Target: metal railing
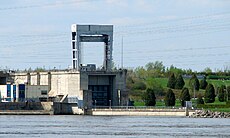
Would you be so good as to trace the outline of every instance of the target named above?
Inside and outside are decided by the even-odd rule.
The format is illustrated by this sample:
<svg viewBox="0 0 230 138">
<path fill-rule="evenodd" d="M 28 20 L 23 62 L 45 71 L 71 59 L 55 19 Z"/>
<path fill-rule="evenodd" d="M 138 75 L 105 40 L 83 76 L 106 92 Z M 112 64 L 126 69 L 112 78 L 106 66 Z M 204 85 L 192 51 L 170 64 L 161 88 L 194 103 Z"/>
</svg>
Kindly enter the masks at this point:
<svg viewBox="0 0 230 138">
<path fill-rule="evenodd" d="M 102 110 L 100 109 L 107 110 L 111 109 L 114 110 L 121 110 L 119 109 L 126 110 L 124 109 L 129 110 L 144 110 L 159 109 L 186 109 L 182 107 L 175 107 L 159 106 L 93 106 L 92 109 L 95 110 Z"/>
</svg>

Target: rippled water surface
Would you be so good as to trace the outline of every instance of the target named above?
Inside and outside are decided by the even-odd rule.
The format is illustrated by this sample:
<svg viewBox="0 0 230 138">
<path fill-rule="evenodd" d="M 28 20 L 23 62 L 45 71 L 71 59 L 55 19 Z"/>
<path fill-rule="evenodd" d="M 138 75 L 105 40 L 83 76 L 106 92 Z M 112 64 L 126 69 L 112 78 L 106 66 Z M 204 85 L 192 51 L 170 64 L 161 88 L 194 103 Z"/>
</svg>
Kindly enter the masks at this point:
<svg viewBox="0 0 230 138">
<path fill-rule="evenodd" d="M 0 117 L 0 137 L 64 137 L 92 137 L 96 138 L 107 137 L 105 138 L 112 137 L 230 137 L 230 119 L 217 119 L 199 118 L 165 117 L 138 116 L 73 116 L 75 115 L 69 116 L 62 115 L 52 116 L 18 116 L 4 115 Z"/>
</svg>

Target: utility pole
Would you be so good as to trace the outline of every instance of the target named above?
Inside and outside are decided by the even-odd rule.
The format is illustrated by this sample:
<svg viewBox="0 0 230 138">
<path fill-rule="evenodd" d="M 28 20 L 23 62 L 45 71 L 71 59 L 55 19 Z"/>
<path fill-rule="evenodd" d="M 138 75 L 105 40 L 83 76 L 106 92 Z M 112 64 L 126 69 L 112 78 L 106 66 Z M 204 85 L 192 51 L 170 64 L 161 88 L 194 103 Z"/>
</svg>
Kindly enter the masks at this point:
<svg viewBox="0 0 230 138">
<path fill-rule="evenodd" d="M 195 84 L 193 82 L 193 86 L 194 96 L 194 101 L 195 99 Z"/>
<path fill-rule="evenodd" d="M 226 97 L 226 101 L 230 100 L 228 98 L 229 95 L 228 94 L 228 88 L 227 90 L 228 87 L 226 83 L 224 82 L 226 81 L 221 81 L 223 82 L 226 89 L 226 95 L 225 93 Z"/>
<path fill-rule="evenodd" d="M 123 36 L 122 36 L 121 49 L 121 67 L 123 70 Z"/>
<path fill-rule="evenodd" d="M 227 98 L 229 97 L 228 90 L 228 86 L 226 84 L 226 101 L 230 100 Z"/>
</svg>

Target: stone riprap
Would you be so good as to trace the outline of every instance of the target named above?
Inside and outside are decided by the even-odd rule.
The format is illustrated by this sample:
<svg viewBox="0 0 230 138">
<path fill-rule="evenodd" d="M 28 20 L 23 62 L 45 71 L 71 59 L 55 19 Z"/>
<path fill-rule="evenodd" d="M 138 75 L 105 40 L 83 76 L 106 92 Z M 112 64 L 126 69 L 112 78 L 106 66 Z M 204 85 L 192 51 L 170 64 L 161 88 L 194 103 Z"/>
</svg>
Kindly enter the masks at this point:
<svg viewBox="0 0 230 138">
<path fill-rule="evenodd" d="M 196 110 L 198 111 L 194 111 L 196 112 L 194 113 L 189 117 L 196 118 L 230 118 L 230 113 L 226 112 L 215 112 L 208 110 Z"/>
</svg>

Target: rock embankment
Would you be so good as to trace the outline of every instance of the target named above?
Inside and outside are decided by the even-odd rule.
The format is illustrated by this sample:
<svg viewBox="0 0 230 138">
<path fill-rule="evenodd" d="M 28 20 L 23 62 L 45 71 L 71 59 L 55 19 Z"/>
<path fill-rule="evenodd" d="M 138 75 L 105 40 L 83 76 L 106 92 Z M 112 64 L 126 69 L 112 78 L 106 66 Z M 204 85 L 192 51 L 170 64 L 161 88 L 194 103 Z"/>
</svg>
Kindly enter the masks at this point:
<svg viewBox="0 0 230 138">
<path fill-rule="evenodd" d="M 215 112 L 207 110 L 196 110 L 198 111 L 194 111 L 196 112 L 194 113 L 189 117 L 196 118 L 230 118 L 230 113 L 224 112 Z"/>
</svg>

